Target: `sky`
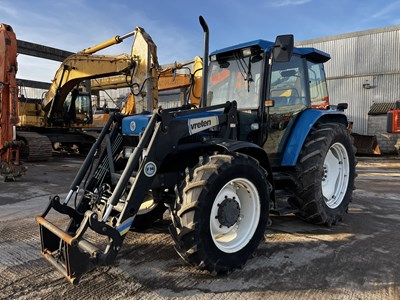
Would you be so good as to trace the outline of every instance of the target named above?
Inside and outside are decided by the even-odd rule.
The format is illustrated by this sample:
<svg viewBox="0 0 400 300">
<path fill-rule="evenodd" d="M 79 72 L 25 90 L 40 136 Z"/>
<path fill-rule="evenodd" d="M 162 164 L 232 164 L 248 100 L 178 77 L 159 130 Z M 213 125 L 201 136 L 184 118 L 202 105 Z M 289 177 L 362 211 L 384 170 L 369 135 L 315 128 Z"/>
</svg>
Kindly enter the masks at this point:
<svg viewBox="0 0 400 300">
<path fill-rule="evenodd" d="M 203 32 L 198 20 L 199 14 L 204 17 L 210 30 L 210 51 L 257 39 L 274 40 L 278 34 L 294 34 L 296 41 L 300 41 L 340 34 L 395 25 L 400 25 L 400 0 L 277 0 L 240 1 L 236 0 L 204 0 L 195 2 L 190 0 L 144 0 L 98 0 L 94 1 L 86 0 L 0 0 L 0 23 L 11 25 L 18 39 L 74 52 L 90 47 L 117 35 L 122 35 L 131 31 L 137 26 L 143 27 L 152 37 L 158 48 L 158 59 L 161 64 L 192 60 L 196 55 L 203 55 Z M 17 78 L 50 82 L 61 63 L 20 55 L 18 59 L 19 67 Z M 104 54 L 130 53 L 132 39 L 127 39 L 122 43 L 104 50 Z"/>
</svg>

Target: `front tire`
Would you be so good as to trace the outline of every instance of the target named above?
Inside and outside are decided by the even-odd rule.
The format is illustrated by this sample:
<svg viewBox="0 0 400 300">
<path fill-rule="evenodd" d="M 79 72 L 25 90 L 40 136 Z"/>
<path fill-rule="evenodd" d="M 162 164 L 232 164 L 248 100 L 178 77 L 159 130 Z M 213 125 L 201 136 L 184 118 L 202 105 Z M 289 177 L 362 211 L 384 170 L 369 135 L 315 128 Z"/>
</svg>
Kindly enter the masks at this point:
<svg viewBox="0 0 400 300">
<path fill-rule="evenodd" d="M 227 155 L 219 154 L 203 158 L 187 177 L 179 190 L 179 196 L 173 218 L 176 232 L 175 237 L 176 249 L 181 256 L 192 265 L 203 270 L 207 270 L 214 275 L 228 273 L 243 266 L 247 260 L 254 252 L 263 238 L 268 219 L 269 207 L 269 196 L 266 171 L 253 158 L 240 154 Z"/>
<path fill-rule="evenodd" d="M 329 123 L 327 124 L 316 124 L 311 130 L 303 146 L 296 165 L 295 178 L 298 178 L 298 185 L 295 191 L 295 197 L 291 199 L 291 203 L 299 209 L 299 216 L 310 223 L 332 225 L 342 220 L 352 199 L 352 193 L 354 188 L 355 170 L 356 163 L 352 137 L 346 128 L 340 124 Z"/>
</svg>

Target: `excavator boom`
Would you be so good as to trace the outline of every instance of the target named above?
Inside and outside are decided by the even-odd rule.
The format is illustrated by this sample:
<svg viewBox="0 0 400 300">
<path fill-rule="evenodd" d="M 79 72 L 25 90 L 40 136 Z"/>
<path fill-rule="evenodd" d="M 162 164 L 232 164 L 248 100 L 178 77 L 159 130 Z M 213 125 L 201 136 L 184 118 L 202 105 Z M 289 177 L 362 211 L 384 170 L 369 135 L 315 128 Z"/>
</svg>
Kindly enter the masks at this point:
<svg viewBox="0 0 400 300">
<path fill-rule="evenodd" d="M 83 81 L 92 79 L 108 77 L 118 75 L 125 79 L 128 79 L 142 85 L 146 78 L 151 77 L 151 69 L 158 68 L 158 62 L 156 54 L 156 47 L 150 36 L 142 28 L 137 27 L 134 31 L 122 36 L 116 36 L 104 42 L 76 53 L 67 58 L 61 65 L 57 71 L 51 85 L 42 102 L 42 109 L 47 113 L 47 121 L 50 125 L 57 120 L 62 120 L 64 113 L 63 105 L 69 93 Z M 132 48 L 132 54 L 108 55 L 99 55 L 94 53 L 111 46 L 119 43 L 130 36 L 134 36 L 134 42 Z M 147 81 L 152 84 L 151 80 Z M 151 99 L 152 103 L 155 100 Z"/>
<path fill-rule="evenodd" d="M 58 113 L 62 113 L 63 109 L 63 105 L 67 96 L 72 89 L 84 80 L 124 73 L 127 75 L 131 73 L 135 67 L 135 63 L 128 54 L 122 54 L 118 56 L 93 55 L 77 53 L 71 56 L 64 61 L 57 71 L 51 86 L 42 102 L 42 107 L 44 111 L 48 112 L 48 117 L 52 117 Z"/>
</svg>

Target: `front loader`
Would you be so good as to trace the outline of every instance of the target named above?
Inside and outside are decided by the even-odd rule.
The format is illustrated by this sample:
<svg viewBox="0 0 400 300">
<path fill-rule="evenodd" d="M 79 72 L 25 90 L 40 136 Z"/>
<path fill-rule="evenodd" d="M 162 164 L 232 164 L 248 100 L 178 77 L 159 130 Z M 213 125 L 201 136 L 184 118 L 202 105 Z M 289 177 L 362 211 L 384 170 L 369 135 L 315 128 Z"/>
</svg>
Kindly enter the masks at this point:
<svg viewBox="0 0 400 300">
<path fill-rule="evenodd" d="M 332 225 L 342 220 L 351 200 L 355 174 L 354 151 L 344 111 L 348 104 L 341 104 L 335 109 L 314 109 L 313 104 L 328 101 L 323 64 L 330 56 L 313 48 L 294 48 L 292 35 L 279 36 L 274 43 L 258 40 L 215 51 L 208 55 L 208 28 L 204 19 L 199 17 L 205 33 L 205 42 L 202 96 L 199 109 L 190 104 L 170 109 L 159 108 L 150 113 L 143 113 L 130 116 L 112 115 L 86 158 L 74 180 L 65 199 L 54 196 L 43 214 L 37 218 L 40 228 L 43 256 L 73 284 L 77 284 L 84 273 L 98 265 L 111 264 L 115 259 L 129 230 L 144 224 L 151 226 L 154 221 L 161 219 L 166 208 L 171 212 L 170 232 L 179 255 L 191 265 L 214 274 L 225 274 L 242 267 L 253 254 L 264 236 L 270 213 L 293 213 L 310 223 Z M 51 222 L 49 213 L 53 210 L 69 219 L 65 229 Z M 281 207 L 277 190 L 284 190 L 288 195 L 286 204 Z M 106 145 L 96 160 L 95 155 L 101 143 Z"/>
</svg>

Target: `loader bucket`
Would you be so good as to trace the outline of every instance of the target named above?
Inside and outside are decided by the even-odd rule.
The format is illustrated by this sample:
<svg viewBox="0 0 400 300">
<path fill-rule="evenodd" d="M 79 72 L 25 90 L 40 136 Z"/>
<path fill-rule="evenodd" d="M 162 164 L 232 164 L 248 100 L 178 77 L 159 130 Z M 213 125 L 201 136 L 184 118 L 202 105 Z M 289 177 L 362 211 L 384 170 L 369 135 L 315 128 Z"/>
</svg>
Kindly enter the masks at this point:
<svg viewBox="0 0 400 300">
<path fill-rule="evenodd" d="M 41 245 L 42 247 L 41 254 L 61 273 L 66 277 L 68 281 L 75 285 L 79 283 L 79 279 L 86 271 L 87 273 L 89 267 L 90 255 L 78 246 L 80 244 L 78 240 L 63 231 L 42 217 L 37 217 L 36 220 L 40 226 Z"/>
<path fill-rule="evenodd" d="M 357 133 L 352 133 L 352 135 L 354 139 L 354 145 L 357 149 L 356 155 L 379 155 L 382 153 L 381 152 L 376 136 L 365 135 L 355 134 Z"/>
<path fill-rule="evenodd" d="M 79 283 L 81 276 L 97 265 L 108 264 L 114 260 L 122 243 L 122 239 L 117 230 L 105 224 L 98 221 L 97 214 L 91 211 L 87 211 L 83 218 L 72 208 L 62 204 L 59 201 L 59 197 L 55 196 L 51 200 L 44 214 L 36 218 L 40 228 L 41 248 L 41 254 L 47 260 L 62 274 L 66 277 L 69 282 L 75 285 Z M 57 226 L 45 219 L 45 217 L 51 208 L 63 214 L 69 215 L 70 221 L 68 228 L 76 233 L 72 234 L 68 231 L 64 231 Z M 95 232 L 109 237 L 110 244 L 103 251 L 83 237 L 89 227 Z M 79 228 L 76 226 L 71 226 L 71 224 L 79 224 Z"/>
</svg>

